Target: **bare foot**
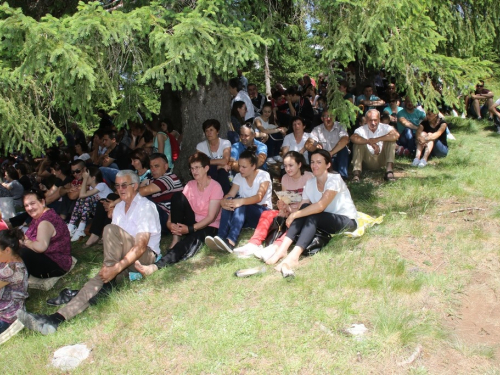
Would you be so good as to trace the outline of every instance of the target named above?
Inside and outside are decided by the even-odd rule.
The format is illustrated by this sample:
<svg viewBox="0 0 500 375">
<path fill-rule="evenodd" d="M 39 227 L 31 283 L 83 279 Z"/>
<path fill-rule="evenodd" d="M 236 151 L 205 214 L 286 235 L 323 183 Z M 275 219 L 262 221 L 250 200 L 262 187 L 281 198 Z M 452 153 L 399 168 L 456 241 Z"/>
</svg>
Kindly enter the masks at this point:
<svg viewBox="0 0 500 375">
<path fill-rule="evenodd" d="M 294 278 L 295 276 L 295 274 L 293 270 L 286 262 L 282 262 L 280 271 L 283 277 L 286 278 Z"/>
<path fill-rule="evenodd" d="M 288 256 L 281 262 L 282 265 L 285 264 L 291 269 L 295 269 L 298 267 L 299 263 L 298 259 L 293 258 L 293 259 Z"/>
<path fill-rule="evenodd" d="M 92 246 L 97 243 L 98 243 L 99 239 L 100 239 L 99 236 L 95 235 L 96 234 L 91 234 L 85 245 L 88 246 L 86 247 Z"/>
<path fill-rule="evenodd" d="M 180 236 L 174 235 L 173 234 L 173 238 L 171 243 L 170 244 L 169 249 L 172 249 L 180 240 Z"/>
<path fill-rule="evenodd" d="M 158 268 L 155 264 L 147 265 L 148 266 L 143 265 L 137 260 L 134 265 L 136 269 L 140 274 L 144 276 L 148 276 L 152 274 L 158 270 Z"/>
<path fill-rule="evenodd" d="M 281 259 L 287 255 L 287 253 L 285 252 L 280 252 L 276 251 L 269 259 L 267 259 L 265 263 L 269 265 L 275 264 Z"/>
</svg>

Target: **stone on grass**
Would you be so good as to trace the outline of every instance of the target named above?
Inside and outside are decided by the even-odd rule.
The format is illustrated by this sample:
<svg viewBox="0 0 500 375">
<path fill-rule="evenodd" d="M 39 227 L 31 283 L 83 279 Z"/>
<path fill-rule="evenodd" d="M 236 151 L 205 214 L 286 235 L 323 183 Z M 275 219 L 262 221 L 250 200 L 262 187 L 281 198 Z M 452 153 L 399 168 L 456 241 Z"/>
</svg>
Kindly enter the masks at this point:
<svg viewBox="0 0 500 375">
<path fill-rule="evenodd" d="M 344 332 L 346 334 L 355 337 L 356 340 L 360 341 L 362 340 L 364 335 L 368 330 L 365 326 L 364 324 L 352 324 L 350 327 L 345 329 Z"/>
<path fill-rule="evenodd" d="M 89 355 L 90 351 L 85 344 L 75 344 L 77 345 L 66 346 L 59 349 L 55 352 L 52 361 L 53 366 L 64 371 L 72 370 L 79 366 L 82 361 L 86 359 Z"/>
</svg>

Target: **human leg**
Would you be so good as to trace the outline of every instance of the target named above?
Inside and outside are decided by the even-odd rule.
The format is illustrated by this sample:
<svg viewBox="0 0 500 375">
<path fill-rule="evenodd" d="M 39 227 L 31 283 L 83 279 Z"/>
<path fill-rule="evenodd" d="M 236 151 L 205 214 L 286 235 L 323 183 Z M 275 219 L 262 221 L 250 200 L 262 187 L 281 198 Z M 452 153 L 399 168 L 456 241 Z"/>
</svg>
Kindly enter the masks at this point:
<svg viewBox="0 0 500 375">
<path fill-rule="evenodd" d="M 448 146 L 445 145 L 438 139 L 434 141 L 434 147 L 431 153 L 431 156 L 440 158 L 442 157 L 446 157 L 448 153 Z"/>
<path fill-rule="evenodd" d="M 257 225 L 255 229 L 254 233 L 248 242 L 258 246 L 262 244 L 262 243 L 266 238 L 270 228 L 273 222 L 274 218 L 278 216 L 279 212 L 278 210 L 267 210 L 262 212 Z"/>
<path fill-rule="evenodd" d="M 214 179 L 220 184 L 223 191 L 224 195 L 228 193 L 231 187 L 231 185 L 229 179 L 229 172 L 227 171 L 223 168 L 218 168 Z"/>
<path fill-rule="evenodd" d="M 44 254 L 35 252 L 28 248 L 24 247 L 20 247 L 19 251 L 28 272 L 31 275 L 38 278 L 45 278 L 58 277 L 62 276 L 68 272 L 63 270 L 60 266 L 51 259 Z"/>
<path fill-rule="evenodd" d="M 340 174 L 343 178 L 347 178 L 348 176 L 349 153 L 347 146 L 346 146 L 335 155 L 332 159 L 333 165 L 333 169 Z"/>
</svg>

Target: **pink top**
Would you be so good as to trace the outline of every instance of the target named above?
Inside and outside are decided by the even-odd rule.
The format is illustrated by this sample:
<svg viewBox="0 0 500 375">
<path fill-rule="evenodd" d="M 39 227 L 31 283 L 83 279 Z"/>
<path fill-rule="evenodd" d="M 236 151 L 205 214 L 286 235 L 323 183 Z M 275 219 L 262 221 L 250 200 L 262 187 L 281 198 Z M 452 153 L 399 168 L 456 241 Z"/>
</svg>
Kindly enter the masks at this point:
<svg viewBox="0 0 500 375">
<path fill-rule="evenodd" d="M 197 182 L 194 180 L 189 181 L 184 188 L 183 193 L 188 200 L 195 214 L 195 220 L 198 222 L 204 219 L 208 216 L 209 205 L 211 200 L 221 200 L 223 197 L 223 192 L 219 183 L 212 179 L 209 184 L 202 193 L 197 189 Z M 221 216 L 221 212 L 220 210 L 215 220 L 209 226 L 216 228 L 219 228 Z"/>
<path fill-rule="evenodd" d="M 6 222 L 0 219 L 0 231 L 7 230 L 8 228 L 7 224 L 5 223 Z"/>
<path fill-rule="evenodd" d="M 291 191 L 297 193 L 302 194 L 304 188 L 306 183 L 310 179 L 314 177 L 314 176 L 311 172 L 305 171 L 303 175 L 298 179 L 296 180 L 286 174 L 282 178 L 282 186 L 284 190 Z M 292 212 L 298 210 L 300 205 L 300 201 L 296 203 L 291 203 L 290 206 Z"/>
<path fill-rule="evenodd" d="M 38 228 L 39 224 L 43 221 L 48 221 L 54 226 L 56 233 L 51 239 L 48 247 L 44 254 L 67 272 L 70 268 L 72 263 L 71 252 L 70 234 L 67 226 L 61 218 L 53 209 L 49 209 L 42 214 L 40 218 L 32 220 L 25 236 L 32 241 L 36 241 Z"/>
</svg>

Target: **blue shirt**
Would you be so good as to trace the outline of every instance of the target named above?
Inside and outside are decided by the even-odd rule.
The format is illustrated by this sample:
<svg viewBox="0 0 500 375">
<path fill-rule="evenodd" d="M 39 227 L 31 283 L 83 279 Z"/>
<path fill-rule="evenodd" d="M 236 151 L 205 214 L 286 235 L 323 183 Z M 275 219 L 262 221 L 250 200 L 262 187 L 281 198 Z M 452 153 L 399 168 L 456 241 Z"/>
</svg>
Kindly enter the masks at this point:
<svg viewBox="0 0 500 375">
<path fill-rule="evenodd" d="M 359 95 L 356 99 L 356 105 L 360 105 L 362 100 L 377 101 L 381 100 L 380 98 L 375 95 L 371 95 L 369 99 L 367 99 L 365 95 Z M 371 109 L 375 109 L 377 107 L 373 106 L 369 106 L 368 108 L 365 108 L 365 110 Z"/>
<path fill-rule="evenodd" d="M 383 112 L 386 112 L 390 115 L 394 114 L 393 113 L 393 112 L 390 106 L 388 106 L 383 109 Z M 400 112 L 403 108 L 398 106 L 397 109 L 396 114 Z"/>
<path fill-rule="evenodd" d="M 239 160 L 239 157 L 241 153 L 247 149 L 241 142 L 236 142 L 238 143 L 234 143 L 231 147 L 231 153 L 230 157 L 235 160 Z M 256 154 L 258 155 L 262 153 L 263 153 L 267 156 L 267 146 L 263 143 L 255 139 L 253 144 L 257 146 L 257 150 Z M 262 169 L 266 170 L 267 166 L 265 162 L 261 168 Z"/>
<path fill-rule="evenodd" d="M 418 127 L 423 120 L 424 120 L 426 116 L 425 112 L 422 111 L 416 108 L 411 113 L 406 111 L 405 107 L 404 109 L 400 110 L 397 115 L 398 120 L 397 125 L 397 129 L 400 134 L 407 128 L 401 123 L 399 119 L 403 117 L 409 121 L 414 125 Z M 416 133 L 416 130 L 413 130 L 413 133 Z"/>
</svg>

